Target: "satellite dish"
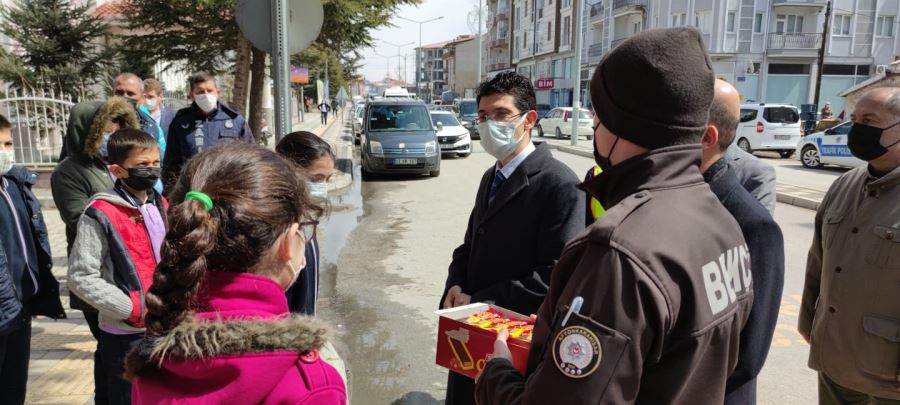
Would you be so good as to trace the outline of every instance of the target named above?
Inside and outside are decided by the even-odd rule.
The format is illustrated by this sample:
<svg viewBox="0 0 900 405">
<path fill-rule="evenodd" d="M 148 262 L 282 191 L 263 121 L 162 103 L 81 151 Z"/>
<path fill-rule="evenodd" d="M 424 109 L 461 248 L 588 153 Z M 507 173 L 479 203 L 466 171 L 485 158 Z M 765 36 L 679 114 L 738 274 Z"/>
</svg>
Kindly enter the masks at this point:
<svg viewBox="0 0 900 405">
<path fill-rule="evenodd" d="M 320 0 L 289 0 L 288 39 L 289 53 L 292 55 L 300 53 L 316 40 L 321 30 L 324 19 L 324 11 Z M 273 25 L 271 18 L 271 12 L 272 2 L 268 0 L 238 0 L 236 10 L 236 21 L 242 33 L 256 48 L 269 53 L 273 53 L 272 37 Z"/>
</svg>

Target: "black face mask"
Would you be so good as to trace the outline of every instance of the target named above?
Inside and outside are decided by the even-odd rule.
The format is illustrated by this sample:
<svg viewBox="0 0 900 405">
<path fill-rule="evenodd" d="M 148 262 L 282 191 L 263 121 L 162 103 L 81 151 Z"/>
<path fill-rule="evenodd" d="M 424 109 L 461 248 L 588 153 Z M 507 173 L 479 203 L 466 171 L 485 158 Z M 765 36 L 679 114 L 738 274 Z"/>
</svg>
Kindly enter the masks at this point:
<svg viewBox="0 0 900 405">
<path fill-rule="evenodd" d="M 594 159 L 597 165 L 603 172 L 607 171 L 612 168 L 612 164 L 610 158 L 618 142 L 619 138 L 617 138 L 610 150 L 609 154 L 605 157 L 600 155 L 597 149 L 596 142 L 593 143 L 593 151 Z M 596 137 L 596 131 L 598 126 L 593 127 L 594 136 Z"/>
<path fill-rule="evenodd" d="M 848 147 L 853 155 L 862 160 L 867 161 L 875 160 L 888 152 L 888 148 L 892 147 L 900 143 L 900 140 L 886 147 L 881 145 L 881 139 L 883 132 L 900 124 L 900 122 L 885 128 L 879 128 L 863 124 L 854 123 L 848 135 Z"/>
<path fill-rule="evenodd" d="M 136 190 L 148 190 L 152 189 L 159 179 L 161 175 L 161 168 L 155 167 L 138 167 L 127 169 L 129 177 L 121 179 L 126 185 Z"/>
</svg>

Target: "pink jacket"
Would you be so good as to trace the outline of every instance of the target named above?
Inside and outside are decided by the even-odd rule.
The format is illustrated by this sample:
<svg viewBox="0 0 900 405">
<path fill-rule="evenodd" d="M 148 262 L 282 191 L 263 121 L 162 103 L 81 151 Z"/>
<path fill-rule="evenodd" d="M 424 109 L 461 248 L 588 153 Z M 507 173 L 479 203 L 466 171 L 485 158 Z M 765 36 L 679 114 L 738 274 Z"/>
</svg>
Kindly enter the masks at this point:
<svg viewBox="0 0 900 405">
<path fill-rule="evenodd" d="M 284 290 L 268 277 L 242 273 L 209 272 L 197 300 L 200 309 L 164 336 L 144 342 L 140 349 L 129 354 L 128 365 L 136 377 L 132 383 L 133 404 L 346 404 L 346 389 L 337 371 L 319 358 L 318 351 L 326 341 L 326 328 L 310 318 L 289 315 Z"/>
</svg>

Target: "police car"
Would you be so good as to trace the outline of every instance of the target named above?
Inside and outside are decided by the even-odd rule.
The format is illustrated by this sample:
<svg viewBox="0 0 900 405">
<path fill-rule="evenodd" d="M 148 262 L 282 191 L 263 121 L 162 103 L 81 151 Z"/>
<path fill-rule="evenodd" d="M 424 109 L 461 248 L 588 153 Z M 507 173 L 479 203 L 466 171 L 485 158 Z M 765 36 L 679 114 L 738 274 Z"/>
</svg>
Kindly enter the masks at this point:
<svg viewBox="0 0 900 405">
<path fill-rule="evenodd" d="M 856 167 L 865 165 L 866 162 L 854 157 L 851 153 L 847 145 L 848 134 L 853 122 L 845 122 L 835 127 L 803 137 L 797 147 L 798 158 L 805 167 L 812 168 L 819 168 L 826 164 L 848 167 Z"/>
</svg>

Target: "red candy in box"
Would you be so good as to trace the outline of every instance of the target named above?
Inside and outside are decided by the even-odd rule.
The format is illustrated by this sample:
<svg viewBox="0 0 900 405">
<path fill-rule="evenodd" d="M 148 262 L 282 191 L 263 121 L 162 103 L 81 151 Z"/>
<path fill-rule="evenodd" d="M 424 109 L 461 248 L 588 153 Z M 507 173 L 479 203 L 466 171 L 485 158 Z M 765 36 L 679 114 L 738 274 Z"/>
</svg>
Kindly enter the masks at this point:
<svg viewBox="0 0 900 405">
<path fill-rule="evenodd" d="M 437 342 L 436 364 L 473 379 L 485 365 L 488 355 L 493 354 L 493 347 L 499 331 L 504 328 L 510 332 L 510 337 L 507 342 L 513 359 L 513 365 L 524 374 L 534 325 L 529 317 L 494 305 L 479 303 L 437 311 L 439 323 Z"/>
</svg>

